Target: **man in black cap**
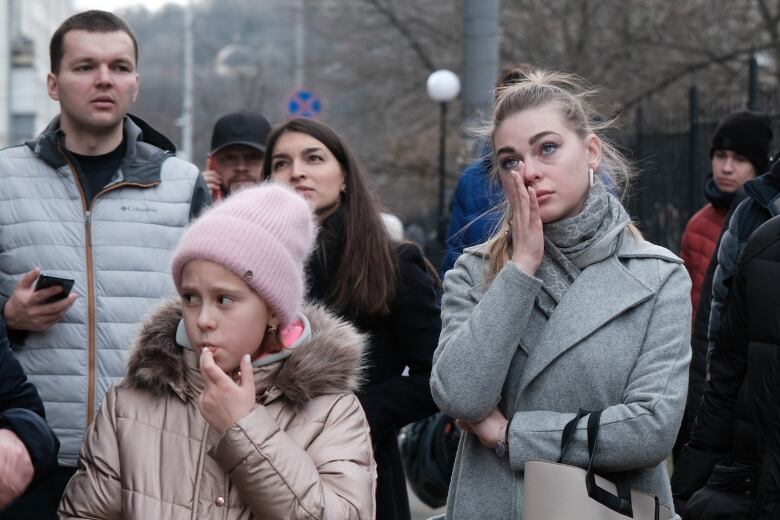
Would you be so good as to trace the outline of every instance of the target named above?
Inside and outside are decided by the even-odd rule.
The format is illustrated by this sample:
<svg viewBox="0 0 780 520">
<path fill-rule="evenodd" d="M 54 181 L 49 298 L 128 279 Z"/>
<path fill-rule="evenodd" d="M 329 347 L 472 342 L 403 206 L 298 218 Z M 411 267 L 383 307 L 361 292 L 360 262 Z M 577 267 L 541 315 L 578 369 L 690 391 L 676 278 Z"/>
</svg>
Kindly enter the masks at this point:
<svg viewBox="0 0 780 520">
<path fill-rule="evenodd" d="M 227 195 L 233 190 L 242 186 L 259 182 L 261 178 L 263 161 L 266 148 L 266 140 L 272 128 L 265 117 L 259 113 L 242 110 L 222 116 L 215 124 L 211 140 L 211 145 L 206 170 L 203 175 L 215 200 Z"/>
</svg>

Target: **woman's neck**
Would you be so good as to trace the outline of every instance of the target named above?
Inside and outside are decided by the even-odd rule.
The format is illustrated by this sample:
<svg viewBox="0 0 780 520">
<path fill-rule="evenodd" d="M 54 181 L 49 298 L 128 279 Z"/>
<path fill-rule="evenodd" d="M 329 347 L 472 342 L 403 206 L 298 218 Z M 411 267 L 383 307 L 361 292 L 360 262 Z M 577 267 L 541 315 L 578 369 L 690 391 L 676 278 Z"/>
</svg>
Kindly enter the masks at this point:
<svg viewBox="0 0 780 520">
<path fill-rule="evenodd" d="M 337 209 L 341 206 L 341 202 L 339 198 L 336 202 L 329 206 L 320 209 L 315 212 L 318 223 L 321 226 L 331 215 L 335 213 Z"/>
</svg>

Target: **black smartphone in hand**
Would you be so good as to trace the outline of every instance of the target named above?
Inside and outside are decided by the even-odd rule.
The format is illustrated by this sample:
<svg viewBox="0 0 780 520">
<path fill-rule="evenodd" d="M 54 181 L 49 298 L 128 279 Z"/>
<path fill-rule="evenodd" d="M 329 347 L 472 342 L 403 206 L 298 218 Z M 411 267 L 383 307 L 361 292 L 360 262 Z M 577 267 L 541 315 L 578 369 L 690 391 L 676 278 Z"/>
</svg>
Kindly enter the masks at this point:
<svg viewBox="0 0 780 520">
<path fill-rule="evenodd" d="M 38 279 L 35 287 L 35 291 L 40 290 L 54 286 L 60 286 L 63 288 L 62 292 L 51 296 L 43 302 L 45 304 L 55 302 L 66 298 L 70 293 L 74 284 L 74 279 L 63 278 L 44 274 L 41 274 Z"/>
</svg>

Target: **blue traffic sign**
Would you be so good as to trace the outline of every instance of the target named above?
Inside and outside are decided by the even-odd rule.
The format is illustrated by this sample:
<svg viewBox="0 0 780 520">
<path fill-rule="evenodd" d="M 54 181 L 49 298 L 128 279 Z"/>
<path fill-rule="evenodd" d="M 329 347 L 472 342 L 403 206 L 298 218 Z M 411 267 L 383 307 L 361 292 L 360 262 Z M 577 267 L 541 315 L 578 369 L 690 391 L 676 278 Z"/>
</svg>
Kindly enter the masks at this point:
<svg viewBox="0 0 780 520">
<path fill-rule="evenodd" d="M 288 98 L 287 105 L 287 112 L 289 117 L 317 118 L 321 113 L 322 109 L 322 103 L 318 95 L 312 91 L 307 89 L 298 89 Z"/>
</svg>

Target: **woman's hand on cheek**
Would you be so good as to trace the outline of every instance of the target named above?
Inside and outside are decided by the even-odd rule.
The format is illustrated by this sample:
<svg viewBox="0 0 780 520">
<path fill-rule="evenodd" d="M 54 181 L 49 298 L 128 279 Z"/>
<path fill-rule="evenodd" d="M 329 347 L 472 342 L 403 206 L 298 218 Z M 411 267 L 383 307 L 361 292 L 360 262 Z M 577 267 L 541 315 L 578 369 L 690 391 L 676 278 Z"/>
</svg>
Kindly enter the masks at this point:
<svg viewBox="0 0 780 520">
<path fill-rule="evenodd" d="M 544 251 L 544 243 L 543 230 L 538 201 L 534 189 L 526 187 L 525 182 L 524 164 L 519 162 L 518 168 L 507 172 L 502 170 L 501 174 L 507 200 L 512 209 L 511 233 L 513 250 L 512 255 L 512 260 L 519 269 L 532 276 L 535 274 L 541 263 Z"/>
<path fill-rule="evenodd" d="M 470 423 L 465 422 L 458 419 L 456 422 L 461 429 L 469 433 L 476 435 L 484 446 L 491 449 L 495 448 L 499 440 L 504 440 L 499 437 L 505 430 L 508 421 L 497 407 L 490 415 L 481 421 Z"/>
<path fill-rule="evenodd" d="M 208 349 L 204 349 L 201 354 L 200 361 L 200 371 L 205 383 L 204 389 L 199 398 L 198 405 L 202 416 L 219 434 L 224 434 L 231 426 L 250 413 L 254 408 L 256 403 L 253 370 L 248 355 L 242 357 L 240 364 L 240 384 L 235 383 L 214 361 L 213 355 Z"/>
</svg>

